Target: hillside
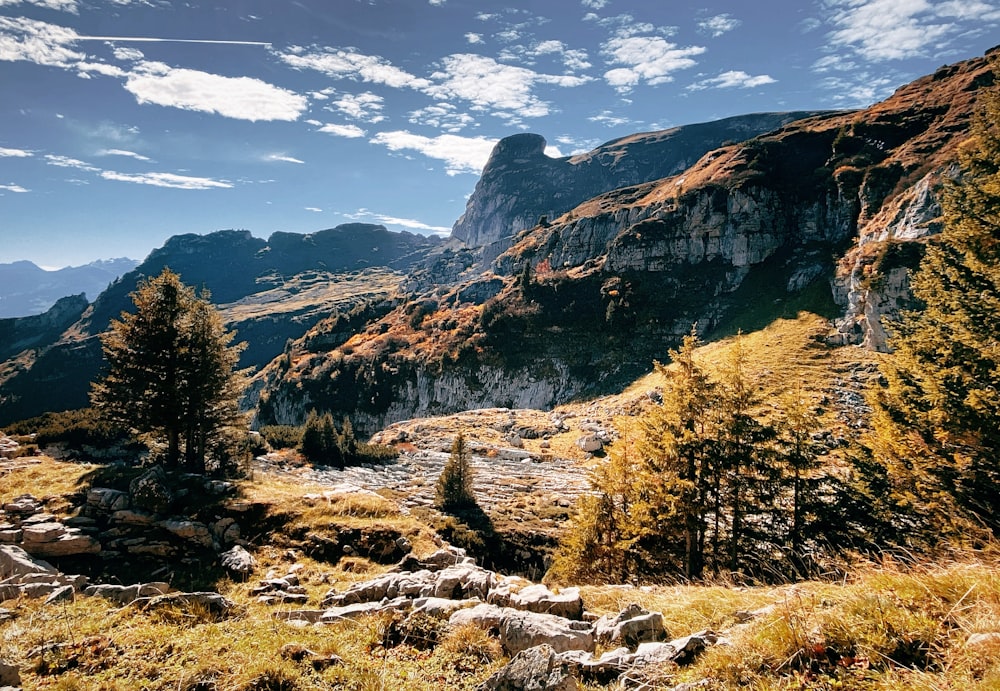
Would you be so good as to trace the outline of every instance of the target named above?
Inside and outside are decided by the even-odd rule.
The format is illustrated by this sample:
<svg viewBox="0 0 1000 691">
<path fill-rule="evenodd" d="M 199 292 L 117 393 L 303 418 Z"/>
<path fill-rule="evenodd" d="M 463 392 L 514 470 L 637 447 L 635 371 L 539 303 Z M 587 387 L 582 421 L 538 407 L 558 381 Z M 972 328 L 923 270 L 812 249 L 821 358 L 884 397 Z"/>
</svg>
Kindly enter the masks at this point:
<svg viewBox="0 0 1000 691">
<path fill-rule="evenodd" d="M 4 482 L 0 494 L 8 533 L 32 533 L 22 544 L 41 555 L 52 553 L 54 544 L 91 535 L 103 548 L 82 555 L 49 557 L 55 568 L 25 576 L 38 562 L 7 564 L 8 544 L 0 548 L 0 610 L 0 673 L 16 675 L 23 688 L 271 689 L 380 688 L 391 685 L 407 689 L 503 689 L 502 678 L 560 680 L 565 688 L 679 688 L 857 688 L 895 690 L 914 688 L 990 689 L 1000 677 L 997 660 L 1000 583 L 995 555 L 989 552 L 923 566 L 851 555 L 830 565 L 829 578 L 734 588 L 725 582 L 692 585 L 665 583 L 551 588 L 512 574 L 520 558 L 512 549 L 504 558 L 420 500 L 436 473 L 405 475 L 462 429 L 474 440 L 477 496 L 506 546 L 521 545 L 517 532 L 536 533 L 536 546 L 564 526 L 576 487 L 568 471 L 593 461 L 575 443 L 580 436 L 650 404 L 661 382 L 651 374 L 612 396 L 544 411 L 493 410 L 401 423 L 382 433 L 398 442 L 404 455 L 397 464 L 341 471 L 264 456 L 253 464 L 253 479 L 214 485 L 185 475 L 157 480 L 158 494 L 140 495 L 136 479 L 150 476 L 148 469 L 57 461 L 43 454 L 0 459 Z M 857 432 L 859 399 L 877 355 L 860 347 L 825 344 L 826 320 L 806 313 L 743 337 L 767 399 L 791 380 L 822 410 L 823 441 L 834 455 Z M 733 339 L 700 347 L 697 358 L 711 369 L 724 361 Z M 466 542 L 480 560 L 477 565 L 441 539 Z M 186 507 L 172 482 L 185 487 L 195 500 Z M 167 495 L 170 508 L 151 509 L 148 501 Z M 504 455 L 520 451 L 529 455 L 505 465 Z M 66 526 L 58 542 L 42 538 Z M 242 562 L 225 560 L 230 553 L 247 555 Z M 524 478 L 510 469 L 528 466 Z"/>
<path fill-rule="evenodd" d="M 54 329 L 55 317 L 0 321 L 0 355 L 8 361 L 0 367 L 0 423 L 48 412 L 86 406 L 89 382 L 97 376 L 102 359 L 98 335 L 123 311 L 132 307 L 129 295 L 144 277 L 153 276 L 169 265 L 187 284 L 210 291 L 212 301 L 220 308 L 229 327 L 250 343 L 241 360 L 241 366 L 261 367 L 282 353 L 287 341 L 300 336 L 320 319 L 337 314 L 371 317 L 385 313 L 393 306 L 398 285 L 406 272 L 422 261 L 427 252 L 440 242 L 437 238 L 388 231 L 380 225 L 348 224 L 311 234 L 275 233 L 266 241 L 243 231 L 220 231 L 203 236 L 191 234 L 173 237 L 135 268 L 102 292 L 89 308 Z"/>
<path fill-rule="evenodd" d="M 892 97 L 863 111 L 806 118 L 744 143 L 718 148 L 678 175 L 604 193 L 518 234 L 488 271 L 459 285 L 434 288 L 404 304 L 338 348 L 315 347 L 309 336 L 291 346 L 291 368 L 268 367 L 258 378 L 260 421 L 299 422 L 311 406 L 354 416 L 364 430 L 373 431 L 401 419 L 489 406 L 548 408 L 571 399 L 614 390 L 647 369 L 697 323 L 699 334 L 710 336 L 755 328 L 806 307 L 840 323 L 839 332 L 829 334 L 832 342 L 864 342 L 872 347 L 885 346 L 879 319 L 906 302 L 905 269 L 920 256 L 919 241 L 937 231 L 935 187 L 967 130 L 980 91 L 994 82 L 986 58 L 978 58 L 941 69 L 898 90 Z M 520 134 L 527 147 L 537 150 L 537 141 Z"/>
</svg>

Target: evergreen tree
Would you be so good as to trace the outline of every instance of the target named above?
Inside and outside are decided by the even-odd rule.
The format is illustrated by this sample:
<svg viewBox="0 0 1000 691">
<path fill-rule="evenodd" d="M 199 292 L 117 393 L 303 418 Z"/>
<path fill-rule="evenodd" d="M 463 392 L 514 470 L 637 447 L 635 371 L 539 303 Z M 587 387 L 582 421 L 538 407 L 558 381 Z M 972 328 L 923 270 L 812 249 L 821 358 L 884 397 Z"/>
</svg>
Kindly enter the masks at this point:
<svg viewBox="0 0 1000 691">
<path fill-rule="evenodd" d="M 471 455 L 462 432 L 459 432 L 453 442 L 450 455 L 437 481 L 435 504 L 440 510 L 449 511 L 466 508 L 476 504 L 473 488 L 473 472 L 471 466 Z"/>
<path fill-rule="evenodd" d="M 1000 529 L 1000 378 L 1000 92 L 994 87 L 980 95 L 980 111 L 974 119 L 970 137 L 960 146 L 958 156 L 960 174 L 944 187 L 942 232 L 928 243 L 925 255 L 910 284 L 919 306 L 892 326 L 890 344 L 894 351 L 881 368 L 885 383 L 874 395 L 874 430 L 872 446 L 877 458 L 886 464 L 898 502 L 920 516 L 930 518 L 924 535 L 932 541 L 947 533 L 962 534 L 969 530 L 968 519 L 986 526 L 996 534 Z"/>
<path fill-rule="evenodd" d="M 204 470 L 206 446 L 210 436 L 228 426 L 242 422 L 237 403 L 245 381 L 245 372 L 233 370 L 245 344 L 231 345 L 235 334 L 225 330 L 220 317 L 204 295 L 200 296 L 181 282 L 179 276 L 165 268 L 161 274 L 142 283 L 132 295 L 135 312 L 124 312 L 101 337 L 106 366 L 106 374 L 92 385 L 91 402 L 105 420 L 139 432 L 165 438 L 167 445 L 166 465 L 178 465 L 184 443 L 185 463 L 192 471 Z"/>
<path fill-rule="evenodd" d="M 321 415 L 315 410 L 311 410 L 308 414 L 299 448 L 303 455 L 312 463 L 335 466 L 341 469 L 345 467 L 345 456 L 343 446 L 343 439 L 337 430 L 332 415 L 328 412 Z"/>
<path fill-rule="evenodd" d="M 716 506 L 714 513 L 713 557 L 722 565 L 721 541 L 728 537 L 728 569 L 733 572 L 740 570 L 750 552 L 747 545 L 778 541 L 771 523 L 767 520 L 776 504 L 781 486 L 780 466 L 777 462 L 774 443 L 777 437 L 776 429 L 764 420 L 759 407 L 758 387 L 747 371 L 747 356 L 742 335 L 738 335 L 724 366 L 715 404 L 718 434 L 715 455 L 720 471 L 716 476 Z M 728 516 L 728 536 L 723 535 L 725 516 Z M 753 554 L 757 557 L 765 556 L 755 550 Z"/>
</svg>

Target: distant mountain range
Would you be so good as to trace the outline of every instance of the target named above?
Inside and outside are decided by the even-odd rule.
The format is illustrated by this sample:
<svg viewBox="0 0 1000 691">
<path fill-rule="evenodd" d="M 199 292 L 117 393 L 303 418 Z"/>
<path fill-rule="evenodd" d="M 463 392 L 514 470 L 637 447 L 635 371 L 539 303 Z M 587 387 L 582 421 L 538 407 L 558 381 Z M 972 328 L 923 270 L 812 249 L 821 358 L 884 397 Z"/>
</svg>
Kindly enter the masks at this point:
<svg viewBox="0 0 1000 691">
<path fill-rule="evenodd" d="M 29 261 L 19 261 L 0 265 L 0 318 L 22 317 L 43 314 L 61 298 L 73 295 L 85 294 L 88 300 L 92 301 L 116 279 L 135 268 L 140 263 L 128 257 L 96 261 L 82 266 L 68 267 L 53 271 L 44 269 Z"/>
</svg>

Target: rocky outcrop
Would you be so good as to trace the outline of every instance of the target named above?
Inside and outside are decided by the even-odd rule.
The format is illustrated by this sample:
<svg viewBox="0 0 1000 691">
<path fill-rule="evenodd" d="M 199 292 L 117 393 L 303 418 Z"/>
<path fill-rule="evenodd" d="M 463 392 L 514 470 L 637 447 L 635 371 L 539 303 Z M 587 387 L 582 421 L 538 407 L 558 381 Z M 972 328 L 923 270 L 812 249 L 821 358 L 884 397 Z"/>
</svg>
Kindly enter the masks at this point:
<svg viewBox="0 0 1000 691">
<path fill-rule="evenodd" d="M 452 237 L 481 250 L 485 264 L 510 246 L 512 237 L 522 230 L 532 228 L 543 219 L 551 220 L 590 198 L 611 190 L 655 180 L 679 173 L 695 163 L 702 155 L 727 143 L 742 141 L 779 128 L 792 121 L 817 114 L 814 110 L 784 113 L 764 113 L 734 117 L 712 122 L 682 126 L 656 132 L 631 135 L 604 144 L 589 152 L 571 157 L 551 158 L 545 154 L 546 142 L 540 135 L 526 133 L 509 136 L 497 143 L 467 204 L 465 212 L 453 226 Z"/>
</svg>

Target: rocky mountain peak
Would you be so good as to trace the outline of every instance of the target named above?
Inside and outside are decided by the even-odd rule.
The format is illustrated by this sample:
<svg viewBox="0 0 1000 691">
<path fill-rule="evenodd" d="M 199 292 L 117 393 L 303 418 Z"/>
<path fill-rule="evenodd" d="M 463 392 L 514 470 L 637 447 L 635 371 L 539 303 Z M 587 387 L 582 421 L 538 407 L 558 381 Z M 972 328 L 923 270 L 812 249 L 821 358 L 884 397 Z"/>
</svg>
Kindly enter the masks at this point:
<svg viewBox="0 0 1000 691">
<path fill-rule="evenodd" d="M 511 245 L 511 239 L 520 231 L 534 227 L 543 216 L 550 219 L 564 213 L 583 201 L 610 190 L 659 179 L 682 171 L 706 153 L 728 142 L 738 142 L 770 131 L 817 112 L 759 113 L 629 136 L 608 142 L 589 152 L 570 157 L 552 158 L 545 154 L 546 140 L 539 134 L 523 133 L 506 137 L 497 143 L 467 204 L 465 212 L 453 226 L 452 237 L 477 250 L 481 255 L 480 266 L 485 266 Z"/>
</svg>

